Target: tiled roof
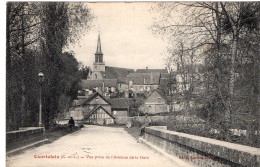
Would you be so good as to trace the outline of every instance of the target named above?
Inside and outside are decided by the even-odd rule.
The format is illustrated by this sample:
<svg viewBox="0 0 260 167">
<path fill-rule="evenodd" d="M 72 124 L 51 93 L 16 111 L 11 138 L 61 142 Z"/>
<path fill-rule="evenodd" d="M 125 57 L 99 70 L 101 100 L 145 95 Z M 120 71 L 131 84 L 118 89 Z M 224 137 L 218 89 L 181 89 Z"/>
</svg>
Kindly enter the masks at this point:
<svg viewBox="0 0 260 167">
<path fill-rule="evenodd" d="M 129 106 L 129 100 L 125 98 L 113 98 L 115 99 L 111 99 L 107 100 L 111 103 L 111 108 L 114 109 L 127 109 Z"/>
<path fill-rule="evenodd" d="M 117 87 L 117 79 L 105 79 L 103 80 L 81 80 L 81 84 L 80 82 L 82 89 L 93 89 L 97 87 L 103 87 L 103 83 L 104 81 L 105 87 Z"/>
<path fill-rule="evenodd" d="M 139 73 L 150 73 L 154 72 L 163 73 L 167 73 L 168 72 L 167 69 L 138 69 L 134 72 Z"/>
<path fill-rule="evenodd" d="M 81 99 L 75 100 L 72 102 L 74 103 L 73 106 L 79 106 L 84 104 L 90 101 L 97 96 L 99 96 L 103 99 L 108 103 L 111 104 L 109 100 L 108 102 L 108 99 L 104 98 L 102 95 L 97 92 L 94 93 L 90 95 L 85 99 Z"/>
<path fill-rule="evenodd" d="M 127 77 L 127 82 L 128 84 L 131 80 L 132 81 L 134 85 L 146 85 L 159 84 L 159 81 L 160 73 L 130 73 Z"/>
<path fill-rule="evenodd" d="M 101 72 L 102 75 L 104 76 L 105 73 L 107 79 L 117 79 L 118 81 L 118 82 L 122 83 L 126 83 L 126 79 L 128 74 L 131 73 L 135 72 L 134 71 L 133 69 L 120 68 L 107 66 L 105 68 L 105 72 Z"/>
</svg>

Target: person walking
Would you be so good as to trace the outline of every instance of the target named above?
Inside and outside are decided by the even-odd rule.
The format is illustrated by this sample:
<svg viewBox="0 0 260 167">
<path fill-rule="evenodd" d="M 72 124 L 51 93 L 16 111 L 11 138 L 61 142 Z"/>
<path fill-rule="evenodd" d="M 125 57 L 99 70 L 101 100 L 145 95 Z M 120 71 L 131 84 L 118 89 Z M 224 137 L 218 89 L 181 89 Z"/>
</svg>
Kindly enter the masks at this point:
<svg viewBox="0 0 260 167">
<path fill-rule="evenodd" d="M 75 125 L 75 123 L 73 117 L 71 117 L 68 124 L 69 124 L 69 126 L 70 134 L 72 132 L 73 128 Z"/>
</svg>

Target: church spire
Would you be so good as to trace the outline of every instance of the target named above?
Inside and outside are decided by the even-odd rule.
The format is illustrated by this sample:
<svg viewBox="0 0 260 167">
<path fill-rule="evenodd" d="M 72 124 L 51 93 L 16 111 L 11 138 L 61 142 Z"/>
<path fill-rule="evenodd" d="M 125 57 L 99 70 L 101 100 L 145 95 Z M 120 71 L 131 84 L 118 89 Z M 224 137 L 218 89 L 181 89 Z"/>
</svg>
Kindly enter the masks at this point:
<svg viewBox="0 0 260 167">
<path fill-rule="evenodd" d="M 102 54 L 101 48 L 101 44 L 100 35 L 99 33 L 98 38 L 97 47 L 96 54 Z"/>
<path fill-rule="evenodd" d="M 103 62 L 103 54 L 101 49 L 101 45 L 100 34 L 98 35 L 97 48 L 95 55 L 95 62 Z"/>
</svg>

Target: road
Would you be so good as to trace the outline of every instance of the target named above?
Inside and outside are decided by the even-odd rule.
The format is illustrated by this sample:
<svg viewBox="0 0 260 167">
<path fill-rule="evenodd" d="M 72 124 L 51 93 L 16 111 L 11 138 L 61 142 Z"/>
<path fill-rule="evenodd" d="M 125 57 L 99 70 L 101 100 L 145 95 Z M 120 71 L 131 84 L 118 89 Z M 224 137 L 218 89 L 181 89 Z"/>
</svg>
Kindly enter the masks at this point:
<svg viewBox="0 0 260 167">
<path fill-rule="evenodd" d="M 179 165 L 164 157 L 142 144 L 137 142 L 135 138 L 134 138 L 120 127 L 109 127 L 90 125 L 88 125 L 80 130 L 62 137 L 52 143 L 44 145 L 31 149 L 25 151 L 24 153 L 10 157 L 7 157 L 6 163 L 8 167 L 69 167 L 73 166 L 78 167 L 88 166 L 99 167 L 122 167 L 132 167 L 136 166 L 140 167 L 177 166 Z"/>
</svg>

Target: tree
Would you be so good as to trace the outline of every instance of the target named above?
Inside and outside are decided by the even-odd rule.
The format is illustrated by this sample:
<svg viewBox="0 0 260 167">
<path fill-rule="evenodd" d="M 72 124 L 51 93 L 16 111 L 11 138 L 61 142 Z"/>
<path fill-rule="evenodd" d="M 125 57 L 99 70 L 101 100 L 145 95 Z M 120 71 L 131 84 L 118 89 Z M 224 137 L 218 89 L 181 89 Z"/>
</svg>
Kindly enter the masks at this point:
<svg viewBox="0 0 260 167">
<path fill-rule="evenodd" d="M 215 2 L 179 3 L 170 3 L 160 3 L 156 9 L 162 16 L 153 26 L 153 31 L 167 38 L 172 47 L 171 53 L 180 51 L 190 56 L 197 55 L 205 63 L 204 76 L 205 89 L 199 97 L 206 107 L 208 111 L 208 120 L 212 120 L 212 125 L 221 125 L 220 128 L 225 132 L 223 138 L 225 140 L 230 141 L 229 128 L 243 128 L 237 122 L 242 121 L 246 114 L 249 121 L 257 117 L 256 113 L 260 110 L 255 106 L 259 104 L 259 81 L 259 77 L 255 74 L 259 74 L 259 61 L 256 55 L 259 55 L 259 46 L 254 45 L 258 37 L 255 34 L 259 33 L 259 2 L 247 2 L 243 3 L 237 2 L 233 3 Z M 244 101 L 246 96 L 251 93 L 250 98 L 253 103 L 247 101 L 246 106 L 251 106 L 246 109 L 240 105 L 242 98 Z M 249 63 L 244 61 L 245 57 L 249 57 L 251 63 L 254 68 L 248 69 Z M 250 84 L 243 83 L 242 85 L 239 85 L 240 81 L 248 81 L 250 78 Z M 244 43 L 249 43 L 255 46 L 256 50 L 250 47 Z M 248 132 L 254 133 L 256 129 L 248 128 Z M 180 20 L 173 16 L 182 13 Z M 249 75 L 245 76 L 245 71 L 253 74 L 253 76 Z M 246 87 L 250 89 L 240 89 Z M 186 65 L 180 64 L 181 67 Z M 184 45 L 177 45 L 181 43 Z"/>
<path fill-rule="evenodd" d="M 43 98 L 46 124 L 48 129 L 48 123 L 55 115 L 60 105 L 62 97 L 67 96 L 75 97 L 75 87 L 77 86 L 78 68 L 78 63 L 72 54 L 62 52 L 68 43 L 75 43 L 83 31 L 89 29 L 91 21 L 93 17 L 85 4 L 77 3 L 63 3 L 39 2 L 35 3 L 17 2 L 7 2 L 7 23 L 6 27 L 7 37 L 6 45 L 7 61 L 7 130 L 16 129 L 21 126 L 37 126 L 38 108 L 38 103 L 39 87 L 37 75 L 39 71 L 43 71 L 46 77 L 44 85 Z"/>
</svg>

